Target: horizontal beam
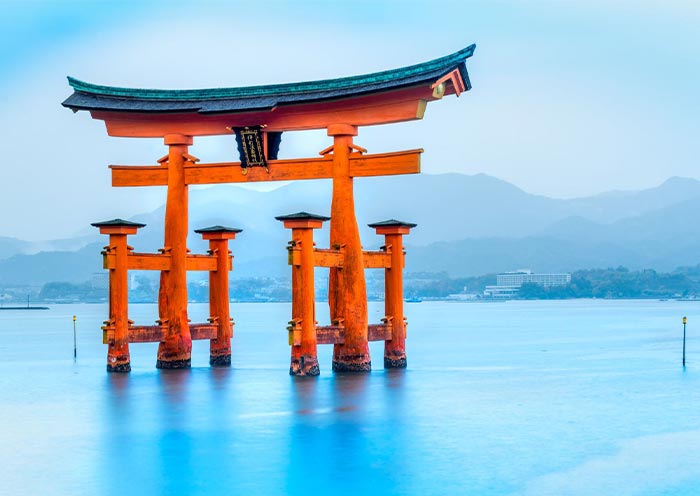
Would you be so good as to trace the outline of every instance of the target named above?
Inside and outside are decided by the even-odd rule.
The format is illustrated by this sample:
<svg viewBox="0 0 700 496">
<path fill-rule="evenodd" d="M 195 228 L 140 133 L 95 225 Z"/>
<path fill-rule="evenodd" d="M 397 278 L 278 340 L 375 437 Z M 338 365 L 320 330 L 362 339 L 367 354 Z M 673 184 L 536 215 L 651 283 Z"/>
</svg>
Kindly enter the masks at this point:
<svg viewBox="0 0 700 496">
<path fill-rule="evenodd" d="M 243 174 L 240 162 L 233 162 L 202 164 L 189 164 L 185 166 L 185 180 L 187 184 L 251 183 L 256 182 L 319 179 L 327 179 L 332 177 L 333 158 L 331 154 L 320 158 L 311 158 L 276 160 L 269 160 L 269 172 L 261 167 L 249 167 L 247 174 Z M 354 177 L 363 177 L 420 173 L 420 156 L 422 149 L 368 155 L 354 154 L 350 155 L 350 175 Z M 116 187 L 167 186 L 168 172 L 168 165 L 136 166 L 111 165 L 112 175 L 112 185 Z"/>
<path fill-rule="evenodd" d="M 386 252 L 380 251 L 363 251 L 364 268 L 391 268 L 391 254 Z"/>
<path fill-rule="evenodd" d="M 338 250 L 324 249 L 314 249 L 314 267 L 337 268 L 342 268 L 344 264 L 344 253 Z M 363 256 L 364 268 L 368 269 L 379 268 L 391 268 L 391 254 L 383 251 L 363 251 Z M 292 249 L 288 258 L 288 265 L 301 266 L 301 251 L 296 249 Z"/>
<path fill-rule="evenodd" d="M 317 344 L 344 344 L 344 327 L 336 325 L 330 325 L 328 326 L 316 326 L 316 330 Z"/>
<path fill-rule="evenodd" d="M 128 329 L 128 335 L 129 343 L 137 343 L 160 342 L 165 340 L 167 326 L 155 325 L 150 326 L 130 326 Z M 218 325 L 209 323 L 197 323 L 189 325 L 190 332 L 192 340 L 196 340 L 217 339 Z M 110 344 L 114 342 L 114 331 L 111 326 L 103 330 L 103 344 Z"/>
<path fill-rule="evenodd" d="M 386 324 L 368 324 L 368 341 L 386 341 L 392 339 L 392 327 L 390 324 Z"/>
<path fill-rule="evenodd" d="M 317 344 L 344 344 L 344 334 L 345 328 L 341 325 L 331 325 L 327 326 L 316 326 L 316 334 Z M 384 323 L 380 324 L 372 324 L 368 325 L 368 341 L 384 341 L 392 339 L 392 328 L 391 324 Z M 300 335 L 298 340 L 295 336 L 292 340 L 294 345 L 300 345 Z"/>
<path fill-rule="evenodd" d="M 431 83 L 422 83 L 415 86 L 402 88 L 392 91 L 349 98 L 332 99 L 325 102 L 277 105 L 272 108 L 241 112 L 204 115 L 196 112 L 145 113 L 91 110 L 91 116 L 95 119 L 104 120 L 108 135 L 119 137 L 145 137 L 158 138 L 170 134 L 181 134 L 190 136 L 231 135 L 230 128 L 266 124 L 266 131 L 294 131 L 314 129 L 326 129 L 331 124 L 344 123 L 359 126 L 386 124 L 422 119 L 428 102 L 435 100 Z M 453 91 L 449 84 L 445 95 Z"/>
<path fill-rule="evenodd" d="M 127 270 L 142 270 L 169 271 L 171 266 L 171 257 L 169 253 L 153 254 L 132 252 L 127 255 Z M 217 257 L 212 255 L 203 255 L 191 254 L 187 256 L 187 271 L 216 271 L 218 267 Z M 113 252 L 103 255 L 103 267 L 106 269 L 116 269 L 116 256 Z M 232 257 L 229 255 L 229 264 L 228 271 L 232 270 Z"/>
<path fill-rule="evenodd" d="M 216 271 L 218 266 L 217 259 L 214 255 L 201 255 L 191 254 L 187 256 L 186 271 Z"/>
</svg>

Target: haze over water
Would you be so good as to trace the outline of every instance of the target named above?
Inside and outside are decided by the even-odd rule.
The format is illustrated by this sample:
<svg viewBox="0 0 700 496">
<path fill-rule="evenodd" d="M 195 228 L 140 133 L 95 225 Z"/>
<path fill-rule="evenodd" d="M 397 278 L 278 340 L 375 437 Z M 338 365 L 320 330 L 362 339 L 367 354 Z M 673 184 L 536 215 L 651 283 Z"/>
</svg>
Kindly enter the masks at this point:
<svg viewBox="0 0 700 496">
<path fill-rule="evenodd" d="M 408 371 L 383 371 L 381 343 L 372 347 L 373 373 L 366 375 L 341 375 L 330 372 L 331 346 L 319 346 L 320 378 L 290 379 L 285 327 L 290 314 L 290 304 L 232 304 L 236 324 L 232 369 L 211 369 L 208 365 L 208 342 L 195 342 L 191 371 L 156 371 L 156 344 L 131 345 L 133 373 L 108 376 L 99 326 L 106 316 L 106 305 L 55 305 L 49 312 L 0 311 L 0 389 L 2 393 L 0 459 L 3 494 L 213 494 L 248 490 L 255 494 L 566 494 L 696 494 L 700 483 L 700 348 L 700 304 L 691 302 L 569 300 L 475 304 L 428 302 L 408 305 Z M 131 305 L 129 316 L 139 324 L 155 320 L 156 305 Z M 681 316 L 689 316 L 688 368 L 681 369 Z M 72 362 L 72 314 L 78 315 L 78 361 Z M 190 305 L 192 322 L 205 320 L 207 305 Z M 370 304 L 371 321 L 378 321 L 383 312 L 381 304 Z M 327 305 L 320 303 L 319 322 L 327 318 Z"/>
</svg>

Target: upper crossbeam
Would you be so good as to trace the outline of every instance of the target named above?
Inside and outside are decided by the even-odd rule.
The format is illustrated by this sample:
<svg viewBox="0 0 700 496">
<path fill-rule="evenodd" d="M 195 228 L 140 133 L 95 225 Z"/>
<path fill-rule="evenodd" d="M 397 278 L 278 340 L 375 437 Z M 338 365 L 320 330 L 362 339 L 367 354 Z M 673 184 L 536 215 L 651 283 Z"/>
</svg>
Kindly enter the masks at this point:
<svg viewBox="0 0 700 496">
<path fill-rule="evenodd" d="M 239 162 L 201 164 L 189 162 L 185 166 L 185 183 L 192 184 L 244 183 L 271 181 L 285 181 L 309 179 L 327 179 L 333 176 L 333 158 L 331 154 L 318 158 L 311 158 L 276 160 L 270 160 L 268 171 L 261 167 L 250 167 L 244 175 Z M 387 153 L 366 155 L 355 153 L 350 155 L 350 175 L 354 177 L 363 177 L 420 173 L 420 157 L 423 149 Z M 168 167 L 166 162 L 161 165 L 147 166 L 133 166 L 111 165 L 113 186 L 118 187 L 151 186 L 166 186 L 168 181 Z"/>
</svg>

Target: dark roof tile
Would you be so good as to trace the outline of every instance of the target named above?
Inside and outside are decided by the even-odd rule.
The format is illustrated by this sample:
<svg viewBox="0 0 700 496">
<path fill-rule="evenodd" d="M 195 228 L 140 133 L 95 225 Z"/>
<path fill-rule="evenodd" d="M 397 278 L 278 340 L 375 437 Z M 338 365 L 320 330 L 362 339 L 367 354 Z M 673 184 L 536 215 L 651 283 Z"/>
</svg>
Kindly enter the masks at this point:
<svg viewBox="0 0 700 496">
<path fill-rule="evenodd" d="M 124 88 L 99 85 L 88 83 L 69 77 L 68 82 L 74 90 L 73 94 L 63 102 L 63 106 L 76 110 L 98 110 L 165 113 L 170 112 L 198 112 L 204 114 L 249 111 L 269 109 L 281 104 L 301 103 L 368 94 L 417 84 L 438 79 L 456 69 L 461 73 L 467 91 L 471 87 L 466 69 L 465 60 L 473 55 L 475 44 L 447 56 L 416 65 L 371 74 L 316 81 L 258 86 L 226 88 L 179 90 Z"/>
</svg>

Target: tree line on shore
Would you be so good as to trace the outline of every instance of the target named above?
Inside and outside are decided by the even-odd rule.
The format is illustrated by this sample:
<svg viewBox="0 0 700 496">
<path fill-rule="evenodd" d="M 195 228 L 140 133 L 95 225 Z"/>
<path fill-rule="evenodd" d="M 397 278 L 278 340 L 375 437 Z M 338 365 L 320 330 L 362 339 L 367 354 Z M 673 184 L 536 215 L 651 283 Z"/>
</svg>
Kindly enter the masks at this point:
<svg viewBox="0 0 700 496">
<path fill-rule="evenodd" d="M 516 297 L 520 299 L 614 298 L 700 298 L 700 264 L 692 267 L 682 267 L 668 273 L 662 273 L 651 269 L 641 270 L 630 270 L 624 267 L 580 270 L 572 272 L 570 285 L 546 287 L 532 283 L 523 283 Z M 472 295 L 476 298 L 482 297 L 486 286 L 496 284 L 496 274 L 471 277 L 450 277 L 445 273 L 408 273 L 405 277 L 404 291 L 406 298 L 429 299 L 441 299 L 456 295 Z M 5 302 L 26 301 L 28 296 L 35 302 L 105 302 L 108 297 L 107 288 L 95 288 L 89 283 L 49 282 L 38 288 L 0 288 Z M 289 278 L 262 277 L 231 280 L 231 298 L 240 301 L 287 301 L 292 297 Z M 138 282 L 130 290 L 130 302 L 157 302 L 158 286 L 157 279 L 138 278 Z M 201 281 L 187 284 L 190 301 L 208 301 L 208 286 Z M 375 300 L 383 299 L 383 277 L 373 277 L 368 280 L 368 298 Z M 316 285 L 316 296 L 319 301 L 327 297 L 327 281 L 321 278 Z"/>
<path fill-rule="evenodd" d="M 517 296 L 521 299 L 609 298 L 691 298 L 700 296 L 700 264 L 692 267 L 681 267 L 670 273 L 663 273 L 650 269 L 632 271 L 624 267 L 601 269 L 590 269 L 574 271 L 571 276 L 571 281 L 569 285 L 546 287 L 533 283 L 526 283 L 521 286 Z M 428 274 L 408 278 L 406 284 L 406 297 L 443 298 L 456 293 L 482 295 L 486 285 L 496 285 L 496 274 L 462 278 L 450 278 L 445 273 L 431 279 Z"/>
</svg>

